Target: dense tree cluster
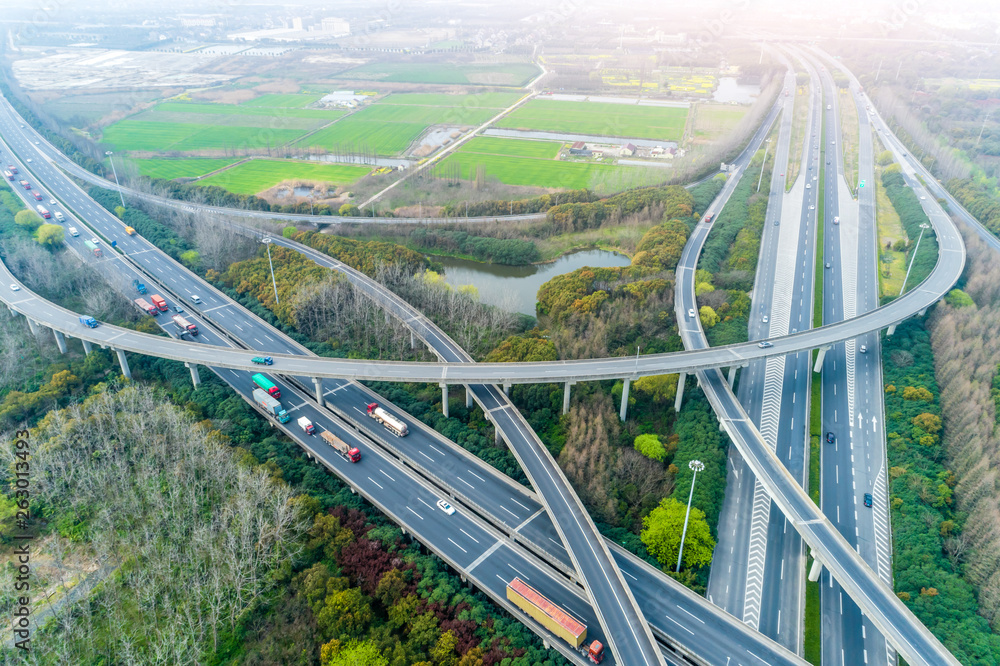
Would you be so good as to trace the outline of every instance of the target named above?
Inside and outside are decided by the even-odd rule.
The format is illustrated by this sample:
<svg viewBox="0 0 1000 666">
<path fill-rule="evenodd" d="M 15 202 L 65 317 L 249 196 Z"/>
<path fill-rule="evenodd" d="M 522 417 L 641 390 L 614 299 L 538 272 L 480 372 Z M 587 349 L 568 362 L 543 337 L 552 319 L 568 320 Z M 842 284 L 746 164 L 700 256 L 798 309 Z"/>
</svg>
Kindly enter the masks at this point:
<svg viewBox="0 0 1000 666">
<path fill-rule="evenodd" d="M 580 231 L 600 227 L 605 221 L 618 217 L 624 217 L 649 208 L 663 209 L 664 219 L 691 218 L 695 211 L 693 195 L 682 186 L 667 186 L 631 190 L 599 201 L 561 204 L 550 208 L 547 213 L 547 222 L 560 232 Z"/>
<path fill-rule="evenodd" d="M 316 249 L 374 278 L 380 265 L 398 264 L 411 272 L 422 270 L 430 266 L 425 257 L 419 253 L 396 244 L 376 241 L 360 241 L 355 239 L 309 231 L 303 231 L 293 235 L 292 239 Z"/>
<path fill-rule="evenodd" d="M 137 233 L 174 258 L 180 260 L 182 254 L 193 249 L 187 240 L 165 225 L 151 217 L 142 210 L 134 207 L 127 207 L 121 220 L 135 229 Z M 88 195 L 108 210 L 114 213 L 116 208 L 120 208 L 120 201 L 116 192 L 93 186 L 88 189 Z"/>
<path fill-rule="evenodd" d="M 571 190 L 552 194 L 546 194 L 532 198 L 512 201 L 508 200 L 495 200 L 476 202 L 458 202 L 445 205 L 441 211 L 442 216 L 447 217 L 514 215 L 532 214 L 546 211 L 554 206 L 569 203 L 591 202 L 598 200 L 599 196 L 587 190 Z"/>
<path fill-rule="evenodd" d="M 467 255 L 478 261 L 507 265 L 525 265 L 539 260 L 540 254 L 535 244 L 530 241 L 521 239 L 504 239 L 472 235 L 465 231 L 418 227 L 409 236 L 409 241 L 417 246 L 434 254 L 458 254 Z"/>
<path fill-rule="evenodd" d="M 978 179 L 967 178 L 949 180 L 947 184 L 948 190 L 958 201 L 965 208 L 981 223 L 994 234 L 1000 236 L 1000 197 L 994 184 Z"/>
</svg>

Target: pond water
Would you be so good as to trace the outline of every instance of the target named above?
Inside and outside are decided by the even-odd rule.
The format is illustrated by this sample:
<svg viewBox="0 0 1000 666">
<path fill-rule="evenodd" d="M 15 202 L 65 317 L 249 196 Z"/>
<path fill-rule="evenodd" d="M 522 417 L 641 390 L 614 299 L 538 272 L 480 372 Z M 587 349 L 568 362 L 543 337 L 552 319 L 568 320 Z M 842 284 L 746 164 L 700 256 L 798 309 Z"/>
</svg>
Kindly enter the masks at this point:
<svg viewBox="0 0 1000 666">
<path fill-rule="evenodd" d="M 475 262 L 457 258 L 432 256 L 431 260 L 445 265 L 444 279 L 451 286 L 473 285 L 477 287 L 482 301 L 508 310 L 535 316 L 536 294 L 541 285 L 554 277 L 586 266 L 597 267 L 626 267 L 632 262 L 627 256 L 603 250 L 587 250 L 565 255 L 551 263 L 523 266 L 510 266 Z"/>
<path fill-rule="evenodd" d="M 760 93 L 760 85 L 742 84 L 738 83 L 737 79 L 732 77 L 723 77 L 719 79 L 719 84 L 713 95 L 713 101 L 725 103 L 734 102 L 741 104 L 748 104 L 753 102 Z"/>
</svg>

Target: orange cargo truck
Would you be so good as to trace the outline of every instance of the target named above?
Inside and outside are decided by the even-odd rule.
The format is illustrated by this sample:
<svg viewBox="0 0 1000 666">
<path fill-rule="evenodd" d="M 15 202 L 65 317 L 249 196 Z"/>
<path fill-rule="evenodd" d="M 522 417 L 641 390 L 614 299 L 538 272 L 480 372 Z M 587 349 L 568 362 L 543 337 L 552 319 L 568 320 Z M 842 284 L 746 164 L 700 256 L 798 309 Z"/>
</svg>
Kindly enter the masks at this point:
<svg viewBox="0 0 1000 666">
<path fill-rule="evenodd" d="M 574 647 L 579 648 L 585 642 L 588 628 L 518 578 L 516 578 L 507 584 L 506 591 L 507 598 L 548 630 Z M 587 651 L 587 655 L 593 663 L 600 663 L 604 655 L 604 647 L 600 642 L 595 640 L 590 645 Z"/>
</svg>

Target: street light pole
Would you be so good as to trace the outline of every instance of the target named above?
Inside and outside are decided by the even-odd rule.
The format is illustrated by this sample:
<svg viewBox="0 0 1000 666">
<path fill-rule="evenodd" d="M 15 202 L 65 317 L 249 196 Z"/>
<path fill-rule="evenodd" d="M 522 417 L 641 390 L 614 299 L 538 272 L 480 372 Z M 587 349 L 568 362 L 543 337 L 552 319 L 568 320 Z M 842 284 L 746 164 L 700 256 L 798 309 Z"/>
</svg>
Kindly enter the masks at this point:
<svg viewBox="0 0 1000 666">
<path fill-rule="evenodd" d="M 921 230 L 907 269 L 900 292 L 900 295 L 902 295 L 915 259 L 923 233 L 927 229 L 931 227 L 927 224 L 923 222 L 920 226 Z"/>
<path fill-rule="evenodd" d="M 761 170 L 758 183 L 757 190 L 759 192 L 761 184 L 764 167 L 766 163 L 767 151 L 770 141 L 769 137 L 765 142 L 765 150 L 761 167 Z"/>
<path fill-rule="evenodd" d="M 698 460 L 691 460 L 688 467 L 694 472 L 692 480 L 687 507 L 680 545 L 676 572 L 680 571 L 681 567 L 684 543 L 686 534 L 693 496 L 693 491 L 697 474 L 700 471 L 704 470 L 704 464 Z"/>
<path fill-rule="evenodd" d="M 109 157 L 109 161 L 111 164 L 117 187 L 119 192 L 121 203 L 123 208 L 125 208 L 125 204 L 119 180 L 118 179 L 115 167 L 113 162 L 112 151 L 106 151 L 106 155 Z"/>
<path fill-rule="evenodd" d="M 279 300 L 273 268 L 273 264 L 271 258 L 269 247 L 273 239 L 266 237 L 261 241 L 266 245 L 269 263 L 276 302 L 277 305 L 280 301 Z"/>
</svg>

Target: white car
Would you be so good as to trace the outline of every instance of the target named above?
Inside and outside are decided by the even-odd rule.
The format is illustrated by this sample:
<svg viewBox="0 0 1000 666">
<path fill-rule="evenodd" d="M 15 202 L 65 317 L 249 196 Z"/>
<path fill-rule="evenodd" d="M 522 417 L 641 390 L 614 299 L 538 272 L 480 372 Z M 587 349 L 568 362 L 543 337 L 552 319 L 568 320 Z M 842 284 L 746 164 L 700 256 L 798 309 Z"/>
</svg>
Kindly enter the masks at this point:
<svg viewBox="0 0 1000 666">
<path fill-rule="evenodd" d="M 867 353 L 867 346 L 865 345 L 860 345 L 860 349 L 859 350 L 861 354 Z"/>
<path fill-rule="evenodd" d="M 811 189 L 811 183 L 807 183 L 805 187 L 807 188 L 805 189 Z"/>
<path fill-rule="evenodd" d="M 95 244 L 95 245 L 100 243 L 100 240 L 96 237 L 92 237 L 90 240 L 91 242 Z"/>
<path fill-rule="evenodd" d="M 840 219 L 839 216 L 835 216 L 833 222 L 833 224 L 837 225 L 840 223 Z"/>
<path fill-rule="evenodd" d="M 762 319 L 762 323 L 767 324 L 769 320 L 767 315 L 763 315 Z"/>
<path fill-rule="evenodd" d="M 920 199 L 922 200 L 926 200 L 926 197 L 925 196 L 921 196 Z"/>
<path fill-rule="evenodd" d="M 71 226 L 68 228 L 71 236 L 76 237 L 80 236 L 78 231 L 75 227 Z"/>
<path fill-rule="evenodd" d="M 688 313 L 689 318 L 695 318 L 696 314 L 694 309 L 690 309 L 689 308 Z"/>
<path fill-rule="evenodd" d="M 448 515 L 452 515 L 455 513 L 455 509 L 449 503 L 442 499 L 437 501 L 436 505 L 441 511 Z"/>
<path fill-rule="evenodd" d="M 11 283 L 10 288 L 12 291 L 19 291 L 20 289 L 20 287 L 16 284 L 12 284 Z"/>
<path fill-rule="evenodd" d="M 809 208 L 810 210 L 814 210 L 815 208 L 815 206 L 814 205 L 810 205 Z"/>
<path fill-rule="evenodd" d="M 56 200 L 52 199 L 50 199 L 49 204 L 53 206 L 57 205 L 57 204 Z"/>
<path fill-rule="evenodd" d="M 193 302 L 197 304 L 201 304 L 202 302 L 199 296 L 196 295 L 192 295 L 191 298 L 192 302 Z"/>
</svg>

